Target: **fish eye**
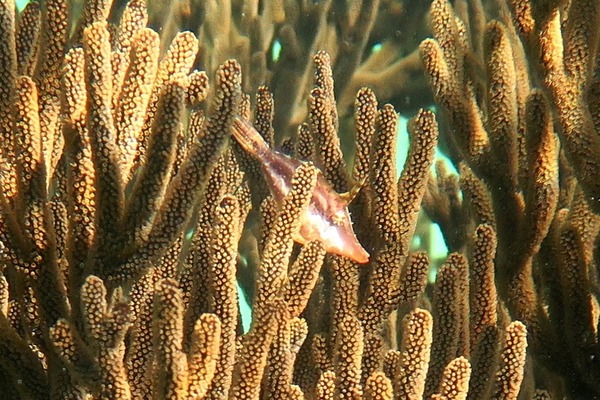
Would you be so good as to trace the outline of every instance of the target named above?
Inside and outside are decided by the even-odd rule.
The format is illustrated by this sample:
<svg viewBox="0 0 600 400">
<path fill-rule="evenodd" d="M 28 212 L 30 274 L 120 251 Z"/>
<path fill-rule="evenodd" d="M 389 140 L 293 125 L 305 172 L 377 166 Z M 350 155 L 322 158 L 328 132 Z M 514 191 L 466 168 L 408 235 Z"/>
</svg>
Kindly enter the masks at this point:
<svg viewBox="0 0 600 400">
<path fill-rule="evenodd" d="M 342 225 L 342 224 L 344 220 L 344 214 L 343 210 L 338 210 L 337 212 L 333 214 L 332 219 L 333 224 L 337 226 Z"/>
</svg>

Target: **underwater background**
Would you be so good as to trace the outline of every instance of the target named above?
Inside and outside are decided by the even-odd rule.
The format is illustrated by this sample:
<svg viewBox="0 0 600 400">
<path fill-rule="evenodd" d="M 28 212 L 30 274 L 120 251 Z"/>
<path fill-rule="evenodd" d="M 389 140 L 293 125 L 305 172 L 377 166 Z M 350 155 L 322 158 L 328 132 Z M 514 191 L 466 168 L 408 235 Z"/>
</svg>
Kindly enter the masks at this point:
<svg viewBox="0 0 600 400">
<path fill-rule="evenodd" d="M 0 399 L 600 399 L 599 327 L 600 191 L 600 4 L 592 0 L 236 0 L 24 1 L 0 0 Z M 239 141 L 234 122 L 248 123 L 252 147 Z M 353 252 L 356 245 L 369 254 L 366 262 Z"/>
</svg>

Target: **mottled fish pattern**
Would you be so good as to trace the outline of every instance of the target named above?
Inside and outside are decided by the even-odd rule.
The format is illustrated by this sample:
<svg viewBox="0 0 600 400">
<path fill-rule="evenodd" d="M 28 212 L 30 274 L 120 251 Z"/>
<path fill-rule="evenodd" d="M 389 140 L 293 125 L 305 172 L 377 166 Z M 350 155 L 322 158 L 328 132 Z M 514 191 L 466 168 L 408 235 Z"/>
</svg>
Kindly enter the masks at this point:
<svg viewBox="0 0 600 400">
<path fill-rule="evenodd" d="M 327 252 L 347 257 L 359 263 L 366 263 L 369 259 L 369 255 L 359 242 L 353 230 L 347 203 L 332 187 L 319 170 L 317 178 L 317 183 L 309 206 L 302 218 L 299 234 L 293 239 L 302 244 L 312 241 L 317 240 L 323 244 Z M 279 204 L 291 188 L 291 183 L 294 170 L 304 162 L 271 149 L 260 135 L 248 121 L 236 115 L 233 120 L 231 126 L 231 131 L 234 137 L 244 150 L 259 161 L 272 195 Z"/>
</svg>

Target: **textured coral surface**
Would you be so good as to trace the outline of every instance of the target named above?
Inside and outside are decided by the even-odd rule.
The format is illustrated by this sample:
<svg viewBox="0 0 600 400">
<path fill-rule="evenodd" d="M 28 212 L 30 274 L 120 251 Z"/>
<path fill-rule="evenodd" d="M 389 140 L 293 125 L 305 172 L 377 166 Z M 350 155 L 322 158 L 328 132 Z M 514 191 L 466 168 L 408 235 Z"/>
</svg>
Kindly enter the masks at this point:
<svg viewBox="0 0 600 400">
<path fill-rule="evenodd" d="M 600 396 L 599 302 L 600 222 L 600 31 L 600 7 L 595 0 L 430 0 L 294 1 L 218 0 L 165 2 L 136 0 L 34 1 L 17 13 L 12 0 L 0 0 L 0 397 L 10 399 L 589 399 Z M 299 233 L 324 181 L 340 195 L 325 197 L 346 202 L 358 240 L 371 256 L 365 265 L 329 252 L 331 237 L 299 243 Z M 264 176 L 265 165 L 230 137 L 233 118 L 247 119 L 269 147 L 284 155 L 294 169 L 286 175 Z M 439 226 L 450 253 L 439 265 L 414 243 L 427 241 L 427 219 Z M 409 117 L 410 149 L 399 177 L 396 162 L 399 113 Z M 242 303 L 251 304 L 251 325 L 243 329 Z M 273 191 L 272 180 L 285 183 L 285 191 Z M 435 161 L 436 151 L 447 154 L 447 161 Z M 335 214 L 324 219 L 336 225 Z"/>
</svg>

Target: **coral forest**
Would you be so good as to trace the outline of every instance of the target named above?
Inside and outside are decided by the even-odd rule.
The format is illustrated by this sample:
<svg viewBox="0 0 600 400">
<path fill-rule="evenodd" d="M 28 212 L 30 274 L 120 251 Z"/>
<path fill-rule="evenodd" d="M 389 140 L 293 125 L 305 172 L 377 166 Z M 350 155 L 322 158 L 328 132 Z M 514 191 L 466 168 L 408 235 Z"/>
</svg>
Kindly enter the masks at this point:
<svg viewBox="0 0 600 400">
<path fill-rule="evenodd" d="M 0 397 L 4 399 L 505 399 L 600 399 L 600 300 L 600 5 L 594 0 L 182 0 L 178 1 L 42 0 L 17 9 L 13 0 L 0 0 Z M 327 238 L 297 242 L 321 182 L 327 182 L 347 204 L 357 239 L 370 255 L 366 264 L 329 252 Z M 272 192 L 258 160 L 232 138 L 232 121 L 248 121 L 270 147 L 293 158 L 295 167 L 285 194 Z M 448 255 L 439 261 L 418 244 L 432 226 L 439 226 Z M 396 159 L 399 115 L 409 120 L 410 149 L 400 174 Z M 250 305 L 251 318 L 240 310 L 242 304 Z"/>
</svg>

